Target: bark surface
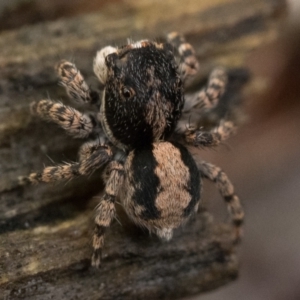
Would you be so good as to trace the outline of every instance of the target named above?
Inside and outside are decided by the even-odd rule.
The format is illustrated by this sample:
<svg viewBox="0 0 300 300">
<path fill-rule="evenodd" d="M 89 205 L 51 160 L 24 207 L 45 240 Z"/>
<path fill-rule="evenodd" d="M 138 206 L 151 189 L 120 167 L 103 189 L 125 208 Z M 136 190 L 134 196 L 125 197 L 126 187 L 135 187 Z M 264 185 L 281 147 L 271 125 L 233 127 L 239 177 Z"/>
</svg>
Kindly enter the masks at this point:
<svg viewBox="0 0 300 300">
<path fill-rule="evenodd" d="M 118 222 L 114 222 L 106 238 L 102 268 L 98 270 L 90 269 L 91 241 L 93 208 L 100 200 L 92 196 L 100 193 L 103 187 L 98 172 L 90 178 L 79 178 L 66 184 L 42 185 L 21 188 L 16 185 L 16 178 L 56 162 L 76 160 L 76 153 L 82 141 L 74 140 L 53 124 L 45 123 L 30 116 L 29 105 L 31 101 L 47 98 L 69 102 L 63 90 L 57 86 L 57 78 L 53 66 L 62 58 L 73 60 L 91 85 L 97 88 L 97 82 L 92 72 L 92 61 L 97 50 L 107 45 L 123 45 L 128 37 L 134 40 L 147 38 L 163 40 L 166 33 L 176 30 L 182 33 L 195 48 L 202 68 L 191 86 L 198 88 L 214 65 L 242 68 L 249 52 L 276 39 L 284 1 L 278 0 L 235 0 L 186 1 L 184 5 L 179 1 L 172 0 L 155 2 L 148 0 L 136 1 L 130 0 L 113 7 L 106 7 L 102 12 L 23 28 L 15 31 L 3 32 L 0 36 L 0 282 L 0 298 L 9 299 L 77 299 L 175 299 L 214 289 L 235 279 L 238 274 L 237 248 L 233 244 L 231 227 L 214 221 L 210 215 L 203 210 L 185 227 L 177 231 L 172 242 L 164 243 L 133 226 L 126 218 L 121 208 L 118 208 L 122 226 Z"/>
</svg>

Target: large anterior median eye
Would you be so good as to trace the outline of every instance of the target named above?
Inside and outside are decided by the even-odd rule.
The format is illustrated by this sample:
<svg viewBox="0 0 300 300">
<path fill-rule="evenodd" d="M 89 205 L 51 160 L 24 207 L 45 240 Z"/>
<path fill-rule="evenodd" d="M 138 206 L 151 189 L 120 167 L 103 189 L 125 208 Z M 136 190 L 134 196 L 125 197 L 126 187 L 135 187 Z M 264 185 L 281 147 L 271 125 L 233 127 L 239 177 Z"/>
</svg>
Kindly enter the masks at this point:
<svg viewBox="0 0 300 300">
<path fill-rule="evenodd" d="M 123 86 L 121 89 L 122 96 L 127 100 L 131 98 L 135 95 L 135 91 L 130 87 Z"/>
</svg>

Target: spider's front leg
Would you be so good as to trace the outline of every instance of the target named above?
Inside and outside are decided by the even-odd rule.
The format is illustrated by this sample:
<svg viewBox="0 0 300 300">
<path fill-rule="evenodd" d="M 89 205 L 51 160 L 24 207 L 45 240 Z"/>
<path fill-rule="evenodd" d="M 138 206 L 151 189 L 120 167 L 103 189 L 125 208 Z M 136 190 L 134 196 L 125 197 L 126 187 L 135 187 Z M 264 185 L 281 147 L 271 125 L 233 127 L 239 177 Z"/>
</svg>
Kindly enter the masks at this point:
<svg viewBox="0 0 300 300">
<path fill-rule="evenodd" d="M 19 184 L 22 185 L 27 185 L 27 184 L 44 182 L 48 183 L 63 180 L 70 180 L 80 175 L 89 175 L 98 169 L 106 165 L 112 159 L 113 155 L 112 149 L 108 145 L 98 140 L 93 142 L 89 142 L 83 145 L 79 153 L 79 162 L 60 164 L 62 165 L 53 166 L 44 168 L 42 172 L 38 173 L 33 173 L 28 176 L 23 176 L 19 177 Z"/>
<path fill-rule="evenodd" d="M 233 225 L 235 229 L 235 239 L 237 242 L 241 240 L 242 234 L 242 227 L 244 219 L 244 212 L 239 199 L 237 195 L 235 194 L 233 186 L 226 174 L 218 167 L 212 164 L 203 161 L 197 163 L 198 168 L 202 177 L 207 178 L 215 183 L 221 195 L 224 199 L 227 204 L 228 210 L 231 216 Z"/>
<path fill-rule="evenodd" d="M 63 59 L 56 67 L 57 72 L 60 79 L 60 84 L 65 87 L 66 91 L 70 98 L 75 100 L 79 102 L 90 104 L 96 104 L 99 100 L 99 94 L 89 88 L 82 75 L 74 64 Z"/>
<path fill-rule="evenodd" d="M 124 169 L 122 164 L 116 161 L 112 161 L 107 167 L 106 172 L 108 176 L 103 196 L 99 204 L 96 209 L 95 224 L 93 239 L 93 245 L 94 251 L 92 257 L 92 266 L 96 267 L 100 267 L 101 259 L 101 253 L 104 243 L 104 235 L 106 231 L 110 225 L 115 215 L 115 201 L 118 194 L 120 188 L 123 182 L 124 174 Z"/>
</svg>

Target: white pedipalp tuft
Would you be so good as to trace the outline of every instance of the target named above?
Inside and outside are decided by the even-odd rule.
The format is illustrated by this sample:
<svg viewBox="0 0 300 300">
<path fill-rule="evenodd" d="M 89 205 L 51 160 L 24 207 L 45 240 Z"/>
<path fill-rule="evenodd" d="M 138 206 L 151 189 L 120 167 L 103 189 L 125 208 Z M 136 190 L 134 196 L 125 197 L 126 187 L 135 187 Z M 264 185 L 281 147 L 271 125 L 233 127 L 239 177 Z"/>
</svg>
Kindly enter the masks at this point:
<svg viewBox="0 0 300 300">
<path fill-rule="evenodd" d="M 103 85 L 105 85 L 107 78 L 107 67 L 105 63 L 105 57 L 108 55 L 117 51 L 117 49 L 111 46 L 107 46 L 99 51 L 97 53 L 93 63 L 93 69 L 95 74 Z"/>
</svg>

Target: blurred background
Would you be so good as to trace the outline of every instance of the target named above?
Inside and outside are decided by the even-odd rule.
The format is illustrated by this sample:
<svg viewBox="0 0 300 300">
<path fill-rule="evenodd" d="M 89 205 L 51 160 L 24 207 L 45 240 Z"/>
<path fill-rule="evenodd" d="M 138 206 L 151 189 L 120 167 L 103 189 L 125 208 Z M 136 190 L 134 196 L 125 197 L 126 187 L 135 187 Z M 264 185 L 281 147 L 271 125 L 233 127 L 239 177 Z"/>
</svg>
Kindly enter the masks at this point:
<svg viewBox="0 0 300 300">
<path fill-rule="evenodd" d="M 241 249 L 241 267 L 239 279 L 231 284 L 216 291 L 188 299 L 217 300 L 236 300 L 240 299 L 251 300 L 293 300 L 300 299 L 300 133 L 300 31 L 299 25 L 300 1 L 292 0 L 288 2 L 287 18 L 278 40 L 268 45 L 255 50 L 247 56 L 246 64 L 254 77 L 245 92 L 249 120 L 237 135 L 229 143 L 231 148 L 211 154 L 207 154 L 207 159 L 212 160 L 226 170 L 236 187 L 237 191 L 245 206 L 246 216 L 245 237 Z M 216 198 L 212 189 L 207 198 Z M 213 203 L 214 209 L 218 209 L 217 203 Z M 261 91 L 254 94 L 250 91 Z"/>
<path fill-rule="evenodd" d="M 245 237 L 240 250 L 240 276 L 238 280 L 215 291 L 186 299 L 219 300 L 270 300 L 296 300 L 300 298 L 300 129 L 300 0 L 289 0 L 287 4 L 286 16 L 277 38 L 272 42 L 249 52 L 243 65 L 250 70 L 253 78 L 244 90 L 245 108 L 247 119 L 237 135 L 230 140 L 227 147 L 224 146 L 215 151 L 201 153 L 203 158 L 222 167 L 235 185 L 237 193 L 243 201 L 246 213 Z M 0 0 L 0 31 L 14 30 L 27 25 L 85 14 L 103 9 L 118 10 L 118 3 L 127 1 L 117 0 L 90 1 L 78 0 L 69 1 L 65 0 Z M 204 197 L 209 209 L 222 218 L 223 206 L 213 185 L 205 184 Z"/>
</svg>

